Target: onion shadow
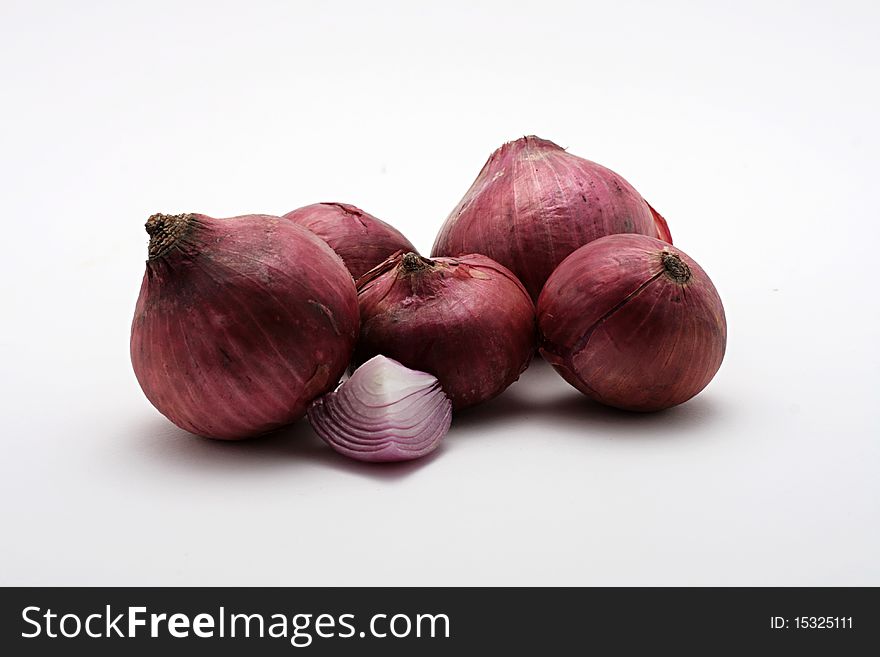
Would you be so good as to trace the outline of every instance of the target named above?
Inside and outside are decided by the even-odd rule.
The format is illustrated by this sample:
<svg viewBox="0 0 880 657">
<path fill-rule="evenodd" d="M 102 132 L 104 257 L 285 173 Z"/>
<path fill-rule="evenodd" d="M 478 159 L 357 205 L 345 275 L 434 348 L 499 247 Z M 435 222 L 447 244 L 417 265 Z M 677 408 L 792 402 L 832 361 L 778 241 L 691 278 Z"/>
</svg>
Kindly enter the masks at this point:
<svg viewBox="0 0 880 657">
<path fill-rule="evenodd" d="M 256 469 L 297 471 L 317 467 L 335 469 L 367 478 L 392 480 L 404 478 L 434 460 L 443 449 L 443 445 L 430 454 L 416 460 L 392 463 L 370 463 L 357 461 L 337 453 L 319 438 L 305 418 L 263 436 L 237 441 L 216 440 L 195 435 L 177 427 L 164 418 L 158 417 L 148 425 L 125 433 L 134 436 L 135 449 L 131 451 L 135 458 L 147 459 L 185 470 L 207 470 L 232 474 L 243 471 L 250 474 Z"/>
<path fill-rule="evenodd" d="M 567 439 L 620 439 L 628 441 L 683 439 L 716 434 L 704 430 L 725 414 L 716 397 L 704 393 L 681 405 L 662 411 L 650 413 L 630 412 L 603 406 L 590 400 L 568 384 L 544 360 L 537 358 L 521 378 L 495 399 L 455 413 L 450 431 L 436 451 L 420 459 L 395 463 L 367 463 L 354 460 L 337 453 L 319 438 L 305 418 L 264 436 L 240 441 L 213 440 L 190 434 L 157 414 L 150 420 L 123 432 L 131 449 L 116 451 L 116 457 L 145 459 L 161 465 L 186 470 L 221 472 L 230 476 L 259 469 L 289 471 L 293 477 L 298 471 L 320 468 L 332 469 L 372 480 L 396 480 L 405 478 L 433 462 L 458 441 L 478 439 L 482 429 L 514 429 L 529 421 L 534 427 L 549 425 L 567 430 Z"/>
<path fill-rule="evenodd" d="M 585 437 L 619 437 L 628 439 L 649 438 L 665 439 L 700 435 L 724 413 L 712 393 L 702 393 L 685 403 L 665 410 L 647 413 L 627 411 L 602 405 L 592 401 L 567 383 L 544 360 L 536 359 L 520 379 L 498 397 L 486 403 L 460 412 L 454 417 L 450 436 L 467 434 L 470 439 L 481 428 L 491 425 L 511 428 L 521 424 L 526 420 L 536 420 L 559 427 L 576 430 Z"/>
</svg>

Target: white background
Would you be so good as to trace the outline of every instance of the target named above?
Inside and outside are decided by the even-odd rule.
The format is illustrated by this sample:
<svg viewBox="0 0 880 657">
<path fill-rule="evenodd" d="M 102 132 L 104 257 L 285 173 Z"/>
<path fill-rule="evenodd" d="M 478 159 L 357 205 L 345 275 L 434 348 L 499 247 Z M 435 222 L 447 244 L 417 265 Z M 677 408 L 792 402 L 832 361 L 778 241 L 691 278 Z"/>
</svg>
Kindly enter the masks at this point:
<svg viewBox="0 0 880 657">
<path fill-rule="evenodd" d="M 0 518 L 0 584 L 571 585 L 880 585 L 880 462 L 878 400 L 880 321 L 877 289 L 880 12 L 872 2 L 515 3 L 151 2 L 3 2 L 0 12 L 2 255 Z M 525 134 L 537 134 L 622 173 L 668 219 L 676 242 L 712 275 L 727 308 L 730 338 L 726 359 L 715 381 L 695 400 L 663 414 L 631 415 L 594 407 L 540 362 L 496 401 L 458 417 L 440 452 L 423 462 L 380 468 L 347 461 L 319 442 L 305 421 L 272 438 L 231 445 L 192 437 L 170 424 L 144 399 L 128 363 L 129 328 L 146 256 L 145 217 L 154 212 L 196 211 L 220 217 L 252 212 L 282 213 L 314 201 L 349 201 L 398 226 L 426 254 L 440 225 L 497 145 Z"/>
</svg>

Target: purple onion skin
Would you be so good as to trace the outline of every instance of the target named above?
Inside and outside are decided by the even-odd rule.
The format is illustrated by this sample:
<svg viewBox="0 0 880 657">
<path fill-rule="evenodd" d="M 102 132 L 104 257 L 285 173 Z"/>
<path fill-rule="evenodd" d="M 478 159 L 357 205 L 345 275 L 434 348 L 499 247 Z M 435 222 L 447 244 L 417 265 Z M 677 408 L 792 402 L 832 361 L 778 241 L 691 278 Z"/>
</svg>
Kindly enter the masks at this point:
<svg viewBox="0 0 880 657">
<path fill-rule="evenodd" d="M 716 289 L 702 268 L 682 251 L 657 239 L 636 235 L 618 235 L 601 238 L 582 247 L 565 259 L 549 278 L 537 303 L 541 353 L 571 385 L 592 399 L 609 406 L 636 411 L 655 411 L 681 404 L 700 392 L 713 378 L 721 364 L 726 349 L 727 329 L 724 309 Z"/>
<path fill-rule="evenodd" d="M 136 377 L 150 402 L 180 428 L 206 437 L 231 440 L 264 434 L 302 417 L 311 400 L 333 388 L 346 368 L 357 337 L 359 324 L 355 284 L 339 257 L 316 235 L 279 217 L 251 215 L 218 219 L 199 214 L 178 215 L 152 215 L 146 225 L 151 236 L 149 256 L 132 326 L 131 357 Z"/>
<path fill-rule="evenodd" d="M 352 205 L 340 203 L 316 203 L 287 213 L 283 216 L 310 230 L 327 243 L 342 259 L 355 280 L 398 251 L 415 252 L 415 247 L 395 228 L 375 217 Z"/>
<path fill-rule="evenodd" d="M 603 166 L 570 154 L 554 143 L 534 136 L 528 136 L 505 144 L 493 153 L 468 191 L 446 220 L 433 246 L 432 256 L 455 256 L 465 253 L 481 253 L 495 260 L 515 273 L 535 301 L 546 280 L 563 259 L 585 243 L 610 234 L 635 233 L 672 241 L 666 222 L 625 179 Z"/>
<path fill-rule="evenodd" d="M 410 253 L 393 256 L 357 281 L 362 330 L 355 352 L 354 363 L 359 364 L 378 354 L 397 360 L 407 367 L 436 375 L 456 410 L 486 401 L 498 395 L 519 377 L 528 365 L 536 346 L 534 307 L 526 290 L 510 271 L 487 257 L 477 254 L 430 260 Z"/>
</svg>

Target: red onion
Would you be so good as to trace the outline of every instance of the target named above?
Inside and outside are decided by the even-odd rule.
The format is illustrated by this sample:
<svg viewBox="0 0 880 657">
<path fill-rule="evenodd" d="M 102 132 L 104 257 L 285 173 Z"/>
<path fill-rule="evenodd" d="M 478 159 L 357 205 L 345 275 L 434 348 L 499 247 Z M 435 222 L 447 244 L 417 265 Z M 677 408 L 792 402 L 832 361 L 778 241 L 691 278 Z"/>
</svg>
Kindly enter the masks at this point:
<svg viewBox="0 0 880 657">
<path fill-rule="evenodd" d="M 572 155 L 552 142 L 531 136 L 505 144 L 493 153 L 468 191 L 446 220 L 434 244 L 432 256 L 455 256 L 465 253 L 481 253 L 507 267 L 517 275 L 533 298 L 537 299 L 545 281 L 562 260 L 580 246 L 605 235 L 621 233 L 639 233 L 672 242 L 665 220 L 619 175 L 595 163 Z"/>
<path fill-rule="evenodd" d="M 309 402 L 334 386 L 348 364 L 358 332 L 358 310 L 354 283 L 339 257 L 311 232 L 281 218 L 255 214 L 218 220 L 201 214 L 156 215 L 150 217 L 145 227 L 150 235 L 149 256 L 132 326 L 131 356 L 135 374 L 146 396 L 158 410 L 183 429 L 211 438 L 238 439 L 265 433 L 302 417 Z"/>
<path fill-rule="evenodd" d="M 687 401 L 707 385 L 719 368 L 725 352 L 727 331 L 724 309 L 714 285 L 701 267 L 683 252 L 659 240 L 640 235 L 618 235 L 601 238 L 582 247 L 565 259 L 549 278 L 538 300 L 538 319 L 541 336 L 541 353 L 571 385 L 596 401 L 626 410 L 649 411 L 664 409 Z"/>
<path fill-rule="evenodd" d="M 435 450 L 450 427 L 451 417 L 451 404 L 435 376 L 407 368 L 395 361 L 382 356 L 376 356 L 362 365 L 335 391 L 316 400 L 308 410 L 309 419 L 317 434 L 337 452 L 361 461 L 378 462 L 404 461 L 419 458 Z"/>
<path fill-rule="evenodd" d="M 355 280 L 398 251 L 416 251 L 415 247 L 398 231 L 390 225 L 352 205 L 340 203 L 317 203 L 290 212 L 283 216 L 312 231 L 327 243 L 342 258 Z"/>
<path fill-rule="evenodd" d="M 485 401 L 499 394 L 519 377 L 528 364 L 535 348 L 534 307 L 525 289 L 509 270 L 482 255 L 467 255 L 456 258 L 426 259 L 414 253 L 394 255 L 358 281 L 358 290 L 362 329 L 355 353 L 355 362 L 362 362 L 379 353 L 400 361 L 403 365 L 435 375 L 456 409 Z"/>
</svg>

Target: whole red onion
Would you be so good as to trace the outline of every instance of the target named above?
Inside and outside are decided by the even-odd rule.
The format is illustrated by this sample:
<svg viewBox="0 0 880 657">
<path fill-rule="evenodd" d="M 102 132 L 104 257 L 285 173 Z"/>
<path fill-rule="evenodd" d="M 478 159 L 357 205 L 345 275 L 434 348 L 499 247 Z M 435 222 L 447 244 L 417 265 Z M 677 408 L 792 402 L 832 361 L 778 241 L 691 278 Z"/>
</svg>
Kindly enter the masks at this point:
<svg viewBox="0 0 880 657">
<path fill-rule="evenodd" d="M 666 222 L 638 193 L 627 181 L 612 171 L 595 163 L 570 154 L 554 143 L 534 136 L 528 136 L 505 144 L 493 153 L 468 191 L 446 220 L 434 244 L 432 256 L 455 256 L 465 253 L 482 253 L 515 272 L 534 300 L 538 297 L 544 283 L 559 263 L 577 248 L 604 235 L 623 233 L 639 233 L 672 242 Z"/>
<path fill-rule="evenodd" d="M 416 251 L 415 247 L 397 230 L 388 224 L 352 205 L 340 203 L 316 203 L 287 213 L 284 217 L 312 231 L 327 243 L 342 259 L 355 280 L 390 256 L 398 251 Z"/>
<path fill-rule="evenodd" d="M 680 250 L 654 238 L 637 235 L 614 235 L 595 240 L 569 255 L 549 277 L 537 305 L 541 353 L 571 385 L 600 403 L 628 410 L 645 411 L 659 410 L 685 402 L 703 389 L 718 371 L 725 352 L 727 331 L 724 309 L 714 285 L 700 266 Z"/>
<path fill-rule="evenodd" d="M 360 363 L 379 353 L 394 359 L 407 367 L 435 375 L 456 410 L 485 401 L 499 394 L 519 377 L 528 365 L 535 347 L 534 307 L 525 289 L 510 271 L 485 256 L 472 254 L 454 258 L 426 259 L 414 253 L 394 255 L 357 282 L 362 329 L 355 353 L 355 362 Z"/>
<path fill-rule="evenodd" d="M 212 438 L 237 439 L 269 432 L 304 415 L 308 403 L 335 386 L 350 360 L 359 327 L 355 284 L 340 259 L 318 236 L 280 217 L 249 215 L 218 220 L 201 214 L 153 215 L 145 224 L 150 237 L 149 256 L 132 326 L 131 358 L 138 381 L 151 403 L 175 424 L 191 432 Z"/>
</svg>

